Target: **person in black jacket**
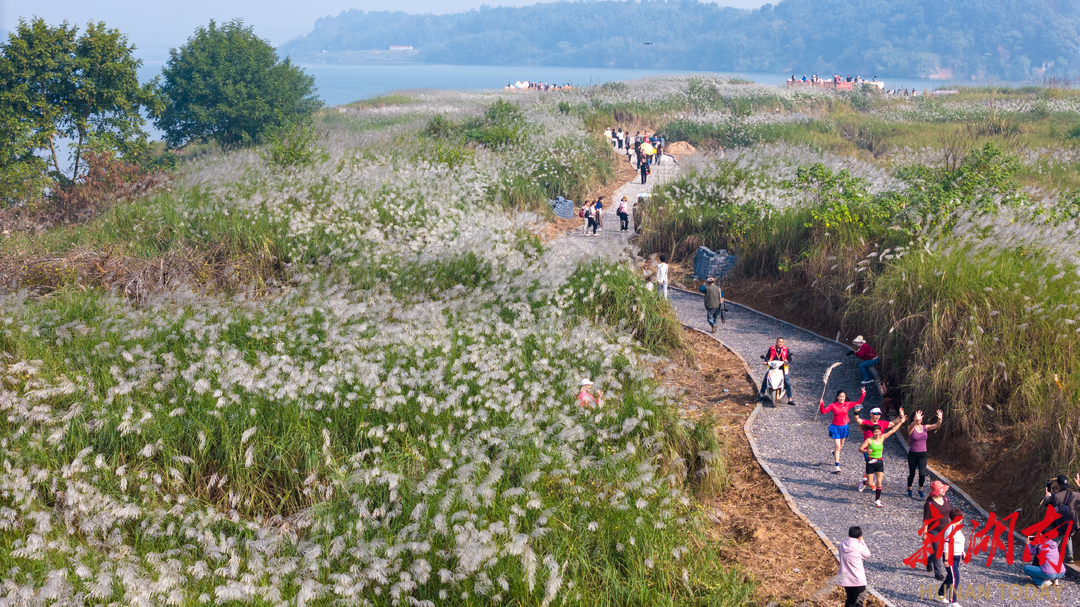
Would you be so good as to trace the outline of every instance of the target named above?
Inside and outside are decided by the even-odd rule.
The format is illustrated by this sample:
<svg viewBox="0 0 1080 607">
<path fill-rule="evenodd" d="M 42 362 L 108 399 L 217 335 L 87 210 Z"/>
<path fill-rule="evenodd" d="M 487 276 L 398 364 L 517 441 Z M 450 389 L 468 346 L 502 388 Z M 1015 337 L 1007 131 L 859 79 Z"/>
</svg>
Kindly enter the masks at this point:
<svg viewBox="0 0 1080 607">
<path fill-rule="evenodd" d="M 1069 506 L 1072 512 L 1071 518 L 1072 528 L 1069 532 L 1069 537 L 1065 537 L 1069 521 L 1063 521 L 1053 526 L 1058 532 L 1059 551 L 1065 550 L 1064 563 L 1074 563 L 1072 535 L 1076 532 L 1077 517 L 1076 511 L 1080 498 L 1080 494 L 1073 490 L 1068 477 L 1062 473 L 1056 479 L 1047 482 L 1044 498 L 1041 505 L 1044 509 L 1048 504 L 1056 509 L 1060 506 L 1065 505 Z M 1058 491 L 1052 494 L 1050 490 L 1052 485 L 1056 480 Z M 1080 487 L 1080 474 L 1077 474 L 1074 479 L 1076 485 Z"/>
</svg>

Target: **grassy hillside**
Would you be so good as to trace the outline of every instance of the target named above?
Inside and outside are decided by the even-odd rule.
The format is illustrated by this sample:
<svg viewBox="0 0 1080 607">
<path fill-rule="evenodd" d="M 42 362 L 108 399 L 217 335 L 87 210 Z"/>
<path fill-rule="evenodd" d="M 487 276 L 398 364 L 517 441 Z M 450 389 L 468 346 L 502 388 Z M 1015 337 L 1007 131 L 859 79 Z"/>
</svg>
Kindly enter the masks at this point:
<svg viewBox="0 0 1080 607">
<path fill-rule="evenodd" d="M 545 225 L 543 196 L 577 192 L 610 176 L 610 152 L 575 119 L 559 116 L 553 107 L 507 105 L 492 95 L 427 95 L 374 120 L 335 108 L 320 118 L 321 135 L 306 164 L 276 165 L 270 150 L 209 152 L 184 164 L 167 187 L 114 205 L 87 224 L 0 239 L 2 257 L 26 261 L 12 290 L 0 294 L 0 405 L 6 421 L 0 442 L 2 501 L 0 596 L 133 603 L 375 604 L 450 605 L 746 605 L 754 589 L 743 572 L 718 566 L 719 542 L 707 538 L 695 495 L 721 491 L 726 474 L 711 427 L 684 422 L 649 370 L 682 344 L 680 330 L 667 305 L 632 276 L 629 249 L 542 243 L 535 233 Z M 581 377 L 590 377 L 605 394 L 603 408 L 583 410 L 573 400 Z"/>
</svg>

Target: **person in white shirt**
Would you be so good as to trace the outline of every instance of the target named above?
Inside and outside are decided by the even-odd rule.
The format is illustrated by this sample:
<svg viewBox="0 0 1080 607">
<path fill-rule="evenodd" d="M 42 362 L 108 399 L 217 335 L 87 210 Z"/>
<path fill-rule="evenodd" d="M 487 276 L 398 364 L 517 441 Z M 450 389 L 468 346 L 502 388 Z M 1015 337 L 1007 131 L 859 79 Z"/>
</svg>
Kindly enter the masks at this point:
<svg viewBox="0 0 1080 607">
<path fill-rule="evenodd" d="M 938 600 L 944 603 L 949 603 L 951 607 L 961 607 L 957 601 L 960 583 L 959 574 L 960 565 L 966 549 L 966 539 L 962 530 L 964 525 L 963 512 L 956 508 L 952 508 L 949 513 L 950 523 L 944 532 L 945 544 L 943 551 L 943 559 L 946 565 L 946 578 L 939 588 L 937 594 Z"/>
<path fill-rule="evenodd" d="M 668 273 L 669 267 L 667 263 L 667 255 L 660 255 L 660 262 L 657 267 L 657 284 L 661 287 L 664 297 L 668 299 L 668 282 L 669 284 Z"/>
</svg>

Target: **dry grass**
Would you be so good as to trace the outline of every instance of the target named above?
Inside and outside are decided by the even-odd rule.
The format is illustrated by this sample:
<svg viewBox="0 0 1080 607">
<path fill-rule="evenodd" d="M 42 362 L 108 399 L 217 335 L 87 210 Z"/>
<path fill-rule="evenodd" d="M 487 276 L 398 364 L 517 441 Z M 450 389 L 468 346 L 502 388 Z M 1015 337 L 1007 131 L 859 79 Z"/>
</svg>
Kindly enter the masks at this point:
<svg viewBox="0 0 1080 607">
<path fill-rule="evenodd" d="M 840 595 L 829 583 L 837 571 L 836 561 L 816 533 L 789 509 L 782 495 L 754 457 L 742 427 L 756 403 L 756 393 L 741 360 L 715 340 L 694 330 L 685 329 L 685 338 L 692 348 L 696 364 L 684 362 L 667 370 L 664 382 L 680 391 L 680 405 L 685 416 L 691 419 L 711 418 L 723 445 L 729 482 L 722 494 L 703 501 L 702 505 L 714 524 L 709 535 L 718 542 L 726 542 L 721 552 L 730 563 L 750 572 L 757 583 L 756 603 L 763 605 L 775 600 L 783 603 L 824 605 L 834 604 Z"/>
</svg>

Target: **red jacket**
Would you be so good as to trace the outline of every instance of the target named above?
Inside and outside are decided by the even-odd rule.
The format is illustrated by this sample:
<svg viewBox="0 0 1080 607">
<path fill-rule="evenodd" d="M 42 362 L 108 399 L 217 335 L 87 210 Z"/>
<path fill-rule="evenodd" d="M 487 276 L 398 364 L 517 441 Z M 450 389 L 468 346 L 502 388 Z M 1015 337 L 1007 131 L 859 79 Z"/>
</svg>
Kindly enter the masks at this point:
<svg viewBox="0 0 1080 607">
<path fill-rule="evenodd" d="M 856 356 L 864 361 L 871 360 L 878 357 L 877 353 L 870 347 L 868 343 L 863 343 L 860 347 L 858 351 L 856 352 Z"/>
<path fill-rule="evenodd" d="M 767 361 L 779 359 L 785 362 L 789 362 L 788 358 L 789 354 L 788 348 L 784 347 L 779 349 L 779 351 L 775 345 L 770 347 L 767 357 Z"/>
</svg>

